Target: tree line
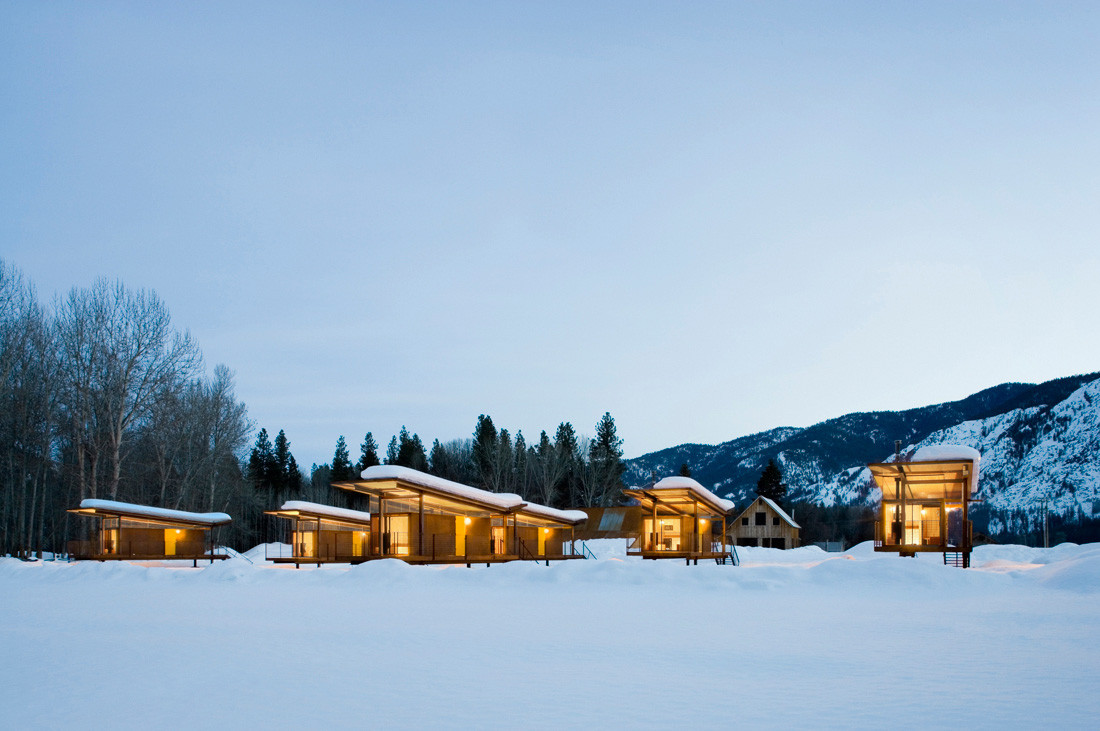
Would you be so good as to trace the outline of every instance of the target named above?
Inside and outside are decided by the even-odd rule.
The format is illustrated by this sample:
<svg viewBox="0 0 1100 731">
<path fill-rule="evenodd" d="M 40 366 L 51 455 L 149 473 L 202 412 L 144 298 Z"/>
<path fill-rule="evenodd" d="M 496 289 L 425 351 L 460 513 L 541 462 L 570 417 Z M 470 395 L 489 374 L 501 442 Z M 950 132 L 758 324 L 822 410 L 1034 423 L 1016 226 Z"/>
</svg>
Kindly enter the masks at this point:
<svg viewBox="0 0 1100 731">
<path fill-rule="evenodd" d="M 220 364 L 207 376 L 199 347 L 187 332 L 174 328 L 166 305 L 152 291 L 127 289 L 121 282 L 99 278 L 89 288 L 74 288 L 45 307 L 38 299 L 34 286 L 15 268 L 0 261 L 0 554 L 64 549 L 64 540 L 87 529 L 87 522 L 65 512 L 85 498 L 103 498 L 193 511 L 224 511 L 247 518 L 230 529 L 229 540 L 248 530 L 248 518 L 260 510 L 240 462 L 252 429 L 245 406 L 236 397 L 232 371 Z"/>
<path fill-rule="evenodd" d="M 404 426 L 390 441 L 382 458 L 372 432 L 365 433 L 358 460 L 352 463 L 344 435 L 338 438 L 331 463 L 312 466 L 309 479 L 298 480 L 296 496 L 348 507 L 362 507 L 349 492 L 330 489 L 330 483 L 357 479 L 362 470 L 377 464 L 404 466 L 492 492 L 517 494 L 523 499 L 559 508 L 614 504 L 621 496 L 624 467 L 622 445 L 613 417 L 607 411 L 596 424 L 594 437 L 579 436 L 570 422 L 560 422 L 552 439 L 544 429 L 535 443 L 528 445 L 521 430 L 512 435 L 507 428 L 498 429 L 489 415 L 479 415 L 471 438 L 445 441 L 434 440 L 429 451 L 417 433 L 410 434 Z M 249 461 L 249 475 L 256 487 L 271 493 L 274 500 L 287 498 L 286 485 L 267 478 L 281 469 L 265 432 L 261 431 Z"/>
</svg>

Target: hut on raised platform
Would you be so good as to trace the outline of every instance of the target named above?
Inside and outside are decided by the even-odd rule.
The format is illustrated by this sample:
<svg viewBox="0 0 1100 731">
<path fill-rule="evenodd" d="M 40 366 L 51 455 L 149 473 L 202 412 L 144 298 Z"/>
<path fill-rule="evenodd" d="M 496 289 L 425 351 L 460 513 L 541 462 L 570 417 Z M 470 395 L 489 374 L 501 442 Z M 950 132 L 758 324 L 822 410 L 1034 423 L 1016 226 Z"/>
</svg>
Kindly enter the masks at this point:
<svg viewBox="0 0 1100 731">
<path fill-rule="evenodd" d="M 156 560 L 173 559 L 191 560 L 195 566 L 199 560 L 227 559 L 227 554 L 216 554 L 213 543 L 213 528 L 231 523 L 231 517 L 223 512 L 198 513 L 99 499 L 84 499 L 79 507 L 68 512 L 92 518 L 97 521 L 90 540 L 68 541 L 68 551 L 75 559 L 112 560 Z"/>
<path fill-rule="evenodd" d="M 360 480 L 332 483 L 336 487 L 367 496 L 370 509 L 369 550 L 355 562 L 383 558 L 399 558 L 411 563 L 489 563 L 516 560 L 558 560 L 582 557 L 574 544 L 574 527 L 585 520 L 586 515 L 579 511 L 560 510 L 525 501 L 516 494 L 490 492 L 403 467 L 381 464 L 363 470 Z"/>
<path fill-rule="evenodd" d="M 798 547 L 800 543 L 800 526 L 776 503 L 767 497 L 759 496 L 733 520 L 729 528 L 730 540 L 737 546 L 762 547 L 786 549 Z"/>
<path fill-rule="evenodd" d="M 279 510 L 267 511 L 266 514 L 291 520 L 291 530 L 289 550 L 284 553 L 282 546 L 266 552 L 266 559 L 279 563 L 293 563 L 297 566 L 303 563 L 347 563 L 360 561 L 370 552 L 371 515 L 367 512 L 347 509 L 303 501 L 286 501 Z"/>
<path fill-rule="evenodd" d="M 920 448 L 907 460 L 896 458 L 894 462 L 868 464 L 869 469 L 882 496 L 875 532 L 875 550 L 914 557 L 917 552 L 944 553 L 944 562 L 968 568 L 973 544 L 969 506 L 974 500 L 980 468 L 980 455 L 975 449 L 957 445 L 935 445 Z"/>
<path fill-rule="evenodd" d="M 734 508 L 733 503 L 717 496 L 692 478 L 676 476 L 662 479 L 651 486 L 630 488 L 623 491 L 624 495 L 636 501 L 640 516 L 639 524 L 640 532 L 635 535 L 627 550 L 628 555 L 637 555 L 647 559 L 672 558 L 684 558 L 688 563 L 697 562 L 699 558 L 718 560 L 724 562 L 732 557 L 726 541 L 726 519 Z"/>
</svg>

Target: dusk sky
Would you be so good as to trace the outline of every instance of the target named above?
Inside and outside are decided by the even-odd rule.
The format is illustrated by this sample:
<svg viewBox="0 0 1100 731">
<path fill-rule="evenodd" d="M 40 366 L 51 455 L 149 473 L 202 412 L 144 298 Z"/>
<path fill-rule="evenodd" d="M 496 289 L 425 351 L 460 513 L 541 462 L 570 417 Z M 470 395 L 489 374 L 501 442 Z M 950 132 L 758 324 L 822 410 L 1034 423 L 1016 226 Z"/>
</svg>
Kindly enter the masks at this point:
<svg viewBox="0 0 1100 731">
<path fill-rule="evenodd" d="M 156 291 L 202 348 L 208 366 L 228 364 L 257 428 L 285 429 L 299 464 L 330 461 L 337 436 L 345 434 L 354 458 L 366 430 L 384 444 L 403 425 L 426 441 L 469 437 L 480 413 L 531 441 L 566 420 L 588 436 L 605 410 L 614 415 L 628 457 L 685 442 L 714 443 L 781 425 L 804 426 L 852 411 L 907 408 L 956 399 L 1004 381 L 1037 381 L 1100 369 L 1100 3 L 648 3 L 574 3 L 0 3 L 0 256 L 35 283 L 43 302 L 104 276 Z"/>
</svg>

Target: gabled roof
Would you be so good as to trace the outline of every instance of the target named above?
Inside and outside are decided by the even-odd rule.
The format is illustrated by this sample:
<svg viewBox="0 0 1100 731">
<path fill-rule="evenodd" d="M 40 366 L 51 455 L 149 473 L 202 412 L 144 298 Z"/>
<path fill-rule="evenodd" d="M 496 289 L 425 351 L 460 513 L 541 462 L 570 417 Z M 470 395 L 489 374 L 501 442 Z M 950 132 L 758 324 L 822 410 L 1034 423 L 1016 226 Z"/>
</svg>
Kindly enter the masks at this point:
<svg viewBox="0 0 1100 731">
<path fill-rule="evenodd" d="M 735 507 L 733 502 L 719 497 L 692 478 L 679 476 L 665 477 L 650 487 L 634 487 L 624 490 L 624 494 L 637 499 L 644 504 L 656 502 L 669 506 L 698 502 L 708 507 L 718 515 L 728 515 Z"/>
<path fill-rule="evenodd" d="M 775 512 L 778 516 L 792 527 L 800 530 L 800 525 L 795 522 L 777 503 L 769 498 L 762 496 L 758 496 L 748 507 L 737 516 L 737 518 L 745 517 L 753 508 L 757 503 L 762 501 Z"/>
<path fill-rule="evenodd" d="M 511 493 L 494 493 L 421 472 L 410 468 L 393 465 L 375 465 L 362 471 L 361 480 L 342 483 L 332 483 L 337 487 L 358 492 L 374 492 L 372 485 L 376 483 L 393 482 L 403 483 L 425 493 L 442 497 L 476 507 L 502 513 L 517 513 L 544 520 L 570 524 L 580 523 L 587 518 L 584 512 L 572 510 L 561 510 L 526 501 L 518 495 Z"/>
<path fill-rule="evenodd" d="M 101 499 L 83 499 L 79 509 L 68 511 L 85 515 L 99 515 L 135 518 L 158 522 L 203 526 L 216 526 L 230 523 L 232 519 L 228 514 L 219 512 L 197 513 Z"/>
</svg>

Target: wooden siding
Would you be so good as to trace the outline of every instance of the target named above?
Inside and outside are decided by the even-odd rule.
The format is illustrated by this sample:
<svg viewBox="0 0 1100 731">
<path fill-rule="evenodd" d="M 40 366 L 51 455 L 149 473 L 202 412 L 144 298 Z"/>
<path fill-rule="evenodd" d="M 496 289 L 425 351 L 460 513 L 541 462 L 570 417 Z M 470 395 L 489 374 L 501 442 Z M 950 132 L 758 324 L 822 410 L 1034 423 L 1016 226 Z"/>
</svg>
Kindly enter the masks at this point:
<svg viewBox="0 0 1100 731">
<path fill-rule="evenodd" d="M 800 546 L 799 529 L 791 525 L 764 501 L 758 498 L 744 511 L 735 518 L 727 528 L 727 533 L 734 544 L 741 546 L 761 546 L 766 547 L 775 546 L 776 540 L 782 540 L 782 548 L 792 548 Z M 764 525 L 757 525 L 757 515 L 763 513 Z"/>
</svg>

